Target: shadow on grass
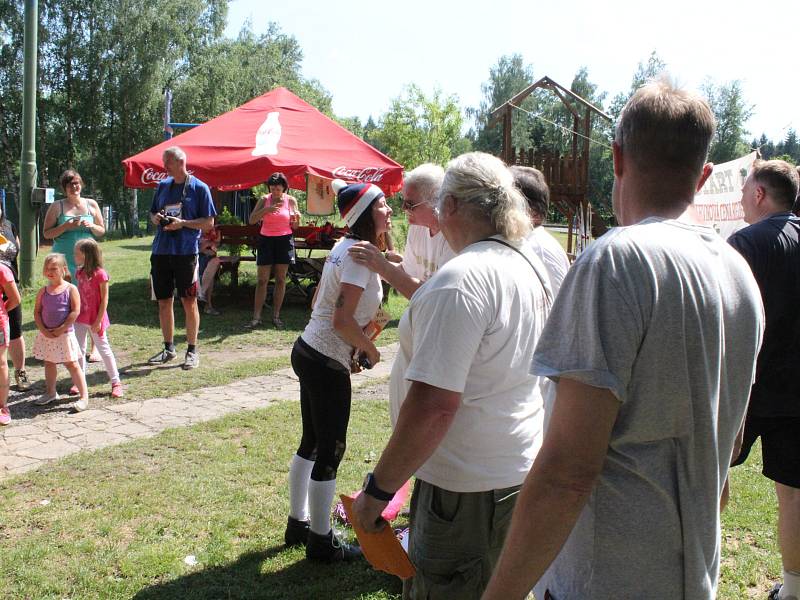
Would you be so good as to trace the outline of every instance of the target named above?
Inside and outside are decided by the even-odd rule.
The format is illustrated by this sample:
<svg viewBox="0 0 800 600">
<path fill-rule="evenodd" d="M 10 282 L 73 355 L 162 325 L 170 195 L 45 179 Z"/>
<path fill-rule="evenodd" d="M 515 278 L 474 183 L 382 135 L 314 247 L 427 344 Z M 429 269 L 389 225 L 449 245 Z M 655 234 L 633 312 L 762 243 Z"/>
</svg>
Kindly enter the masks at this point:
<svg viewBox="0 0 800 600">
<path fill-rule="evenodd" d="M 283 546 L 262 551 L 243 554 L 234 562 L 223 566 L 209 567 L 173 580 L 157 584 L 142 590 L 133 596 L 134 600 L 175 600 L 189 598 L 193 600 L 240 599 L 311 599 L 334 598 L 344 600 L 359 598 L 375 592 L 398 594 L 402 591 L 399 579 L 374 571 L 365 561 L 340 565 L 313 564 L 305 560 L 299 560 L 275 572 L 264 573 L 262 569 L 264 563 L 287 551 Z"/>
<path fill-rule="evenodd" d="M 120 244 L 115 247 L 118 248 L 128 250 L 142 251 L 144 252 L 151 253 L 152 247 L 150 244 L 146 244 L 132 245 L 130 244 L 126 245 Z"/>
</svg>

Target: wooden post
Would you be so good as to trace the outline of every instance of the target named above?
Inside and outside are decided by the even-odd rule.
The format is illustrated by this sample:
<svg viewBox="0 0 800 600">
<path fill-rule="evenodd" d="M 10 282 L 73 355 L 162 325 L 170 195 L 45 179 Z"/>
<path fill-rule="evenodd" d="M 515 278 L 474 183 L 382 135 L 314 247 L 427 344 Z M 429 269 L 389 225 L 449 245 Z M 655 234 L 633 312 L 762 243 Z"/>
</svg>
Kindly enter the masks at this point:
<svg viewBox="0 0 800 600">
<path fill-rule="evenodd" d="M 508 104 L 503 115 L 503 149 L 502 153 L 503 159 L 506 164 L 511 165 L 512 143 L 512 107 Z"/>
</svg>

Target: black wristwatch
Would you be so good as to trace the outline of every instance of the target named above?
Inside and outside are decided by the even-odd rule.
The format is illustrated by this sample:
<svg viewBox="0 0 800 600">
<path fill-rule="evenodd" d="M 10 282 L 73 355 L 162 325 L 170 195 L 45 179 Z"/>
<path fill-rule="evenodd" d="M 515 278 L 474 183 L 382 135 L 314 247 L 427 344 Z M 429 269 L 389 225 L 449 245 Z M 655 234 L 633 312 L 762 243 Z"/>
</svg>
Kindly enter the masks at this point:
<svg viewBox="0 0 800 600">
<path fill-rule="evenodd" d="M 392 500 L 395 494 L 394 492 L 390 493 L 382 490 L 377 486 L 374 475 L 371 471 L 365 478 L 362 487 L 362 492 L 380 501 L 388 502 Z"/>
</svg>

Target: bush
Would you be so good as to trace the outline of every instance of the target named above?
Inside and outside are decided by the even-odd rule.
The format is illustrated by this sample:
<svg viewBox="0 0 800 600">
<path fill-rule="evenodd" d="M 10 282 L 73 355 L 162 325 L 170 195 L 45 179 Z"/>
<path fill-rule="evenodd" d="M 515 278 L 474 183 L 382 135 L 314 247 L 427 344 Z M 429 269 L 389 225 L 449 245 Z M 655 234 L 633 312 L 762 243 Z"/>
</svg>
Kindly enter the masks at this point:
<svg viewBox="0 0 800 600">
<path fill-rule="evenodd" d="M 230 212 L 227 206 L 216 216 L 215 223 L 218 225 L 242 225 L 242 221 L 235 215 Z M 247 246 L 235 244 L 222 244 L 221 248 L 227 252 L 232 256 L 241 256 L 242 253 L 247 250 Z"/>
</svg>

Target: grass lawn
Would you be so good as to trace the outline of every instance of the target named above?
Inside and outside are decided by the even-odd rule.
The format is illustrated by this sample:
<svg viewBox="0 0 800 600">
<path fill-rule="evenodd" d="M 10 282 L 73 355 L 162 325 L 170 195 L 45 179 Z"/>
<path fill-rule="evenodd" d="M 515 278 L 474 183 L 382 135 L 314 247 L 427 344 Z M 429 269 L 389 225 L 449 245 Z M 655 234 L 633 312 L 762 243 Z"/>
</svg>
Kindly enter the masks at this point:
<svg viewBox="0 0 800 600">
<path fill-rule="evenodd" d="M 4 509 L 0 533 L 0 598 L 65 598 L 214 599 L 227 598 L 322 599 L 386 599 L 399 597 L 399 580 L 372 570 L 366 562 L 337 567 L 312 565 L 305 562 L 303 549 L 284 549 L 282 539 L 288 507 L 287 487 L 288 465 L 299 439 L 299 402 L 281 402 L 266 409 L 234 415 L 196 427 L 170 430 L 152 439 L 73 456 L 45 469 L 0 483 Z M 339 491 L 350 492 L 359 489 L 364 474 L 375 461 L 390 432 L 385 399 L 363 392 L 353 405 L 347 454 L 339 473 Z M 199 564 L 190 567 L 183 560 L 193 554 Z"/>
<path fill-rule="evenodd" d="M 400 582 L 361 563 L 337 568 L 308 565 L 301 549 L 284 549 L 281 544 L 287 506 L 288 463 L 299 438 L 299 404 L 288 400 L 262 410 L 237 414 L 193 427 L 170 430 L 154 438 L 70 457 L 44 469 L 0 483 L 4 509 L 0 533 L 0 574 L 5 598 L 68 598 L 209 599 L 228 598 L 323 599 L 399 599 Z M 760 474 L 756 460 L 733 471 L 733 497 L 724 518 L 721 599 L 763 598 L 780 571 L 775 536 L 775 501 L 769 484 Z M 382 448 L 390 433 L 384 384 L 357 393 L 352 412 L 347 453 L 340 469 L 338 491 L 355 491 Z M 198 565 L 185 565 L 184 557 L 195 555 Z"/>
<path fill-rule="evenodd" d="M 151 238 L 104 241 L 102 247 L 110 280 L 109 316 L 112 323 L 109 336 L 118 363 L 128 399 L 136 399 L 169 396 L 201 387 L 222 384 L 244 377 L 263 374 L 288 365 L 290 347 L 308 321 L 309 311 L 303 298 L 289 289 L 282 313 L 286 328 L 280 332 L 270 325 L 253 331 L 243 327 L 251 320 L 255 281 L 255 266 L 253 262 L 243 263 L 237 289 L 230 287 L 227 274 L 215 287 L 214 304 L 223 312 L 221 316 L 202 315 L 199 339 L 200 368 L 186 373 L 179 368 L 185 349 L 184 311 L 176 301 L 176 342 L 180 357 L 166 367 L 154 368 L 146 364 L 147 359 L 161 349 L 162 343 L 156 304 L 149 299 L 149 263 Z M 108 395 L 110 388 L 103 364 L 90 365 L 87 380 L 95 406 L 111 401 Z M 23 293 L 23 328 L 29 355 L 36 335 L 33 313 L 35 289 Z M 28 366 L 30 381 L 38 383 L 31 392 L 12 398 L 12 411 L 15 403 L 27 404 L 27 398 L 44 393 L 43 364 L 29 357 Z M 390 312 L 397 320 L 408 302 L 392 291 L 388 305 Z M 396 320 L 389 324 L 378 340 L 378 344 L 389 344 L 396 340 Z M 35 270 L 38 286 L 46 281 L 40 276 L 43 258 L 50 250 L 41 248 Z M 60 369 L 60 390 L 65 393 L 71 384 L 66 370 Z M 269 319 L 271 310 L 266 306 L 263 314 Z"/>
</svg>

